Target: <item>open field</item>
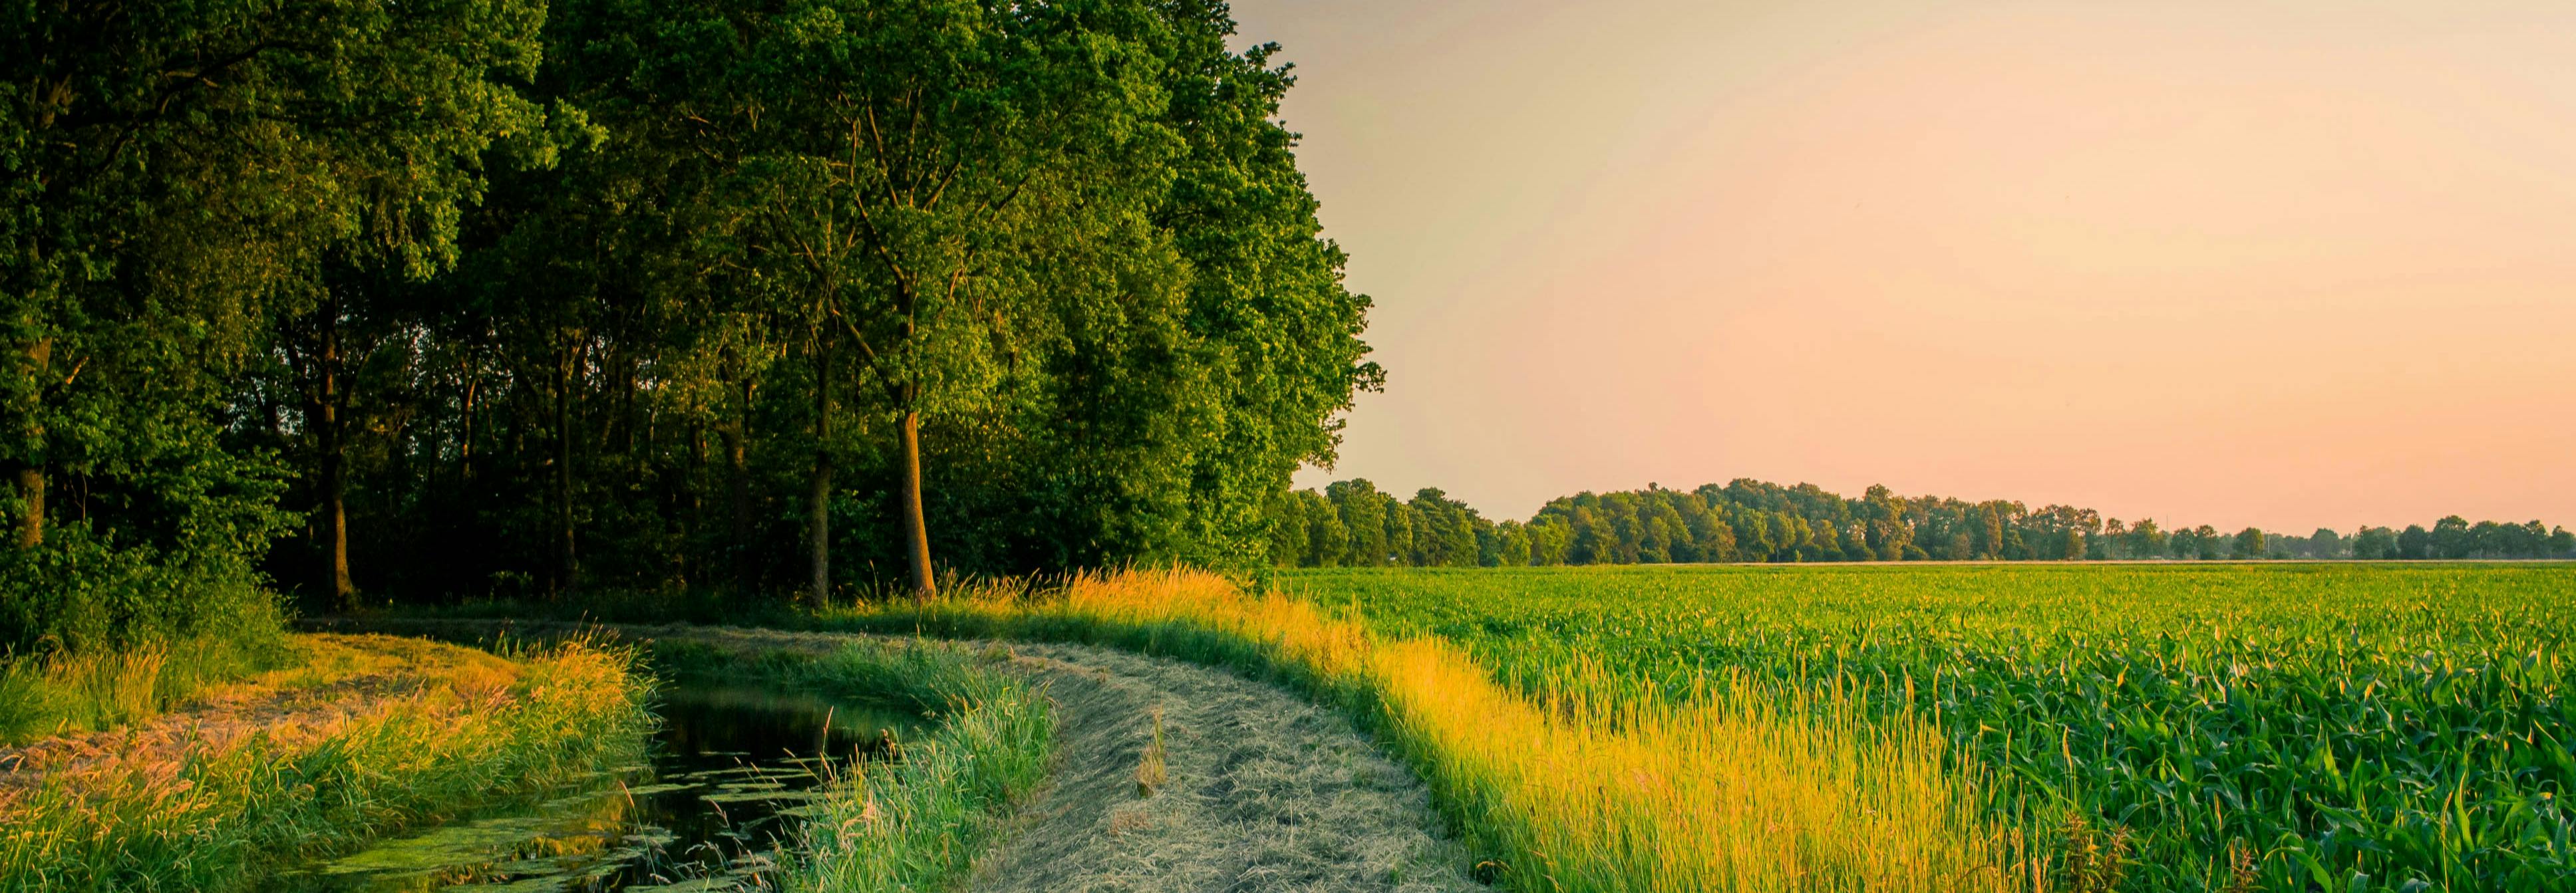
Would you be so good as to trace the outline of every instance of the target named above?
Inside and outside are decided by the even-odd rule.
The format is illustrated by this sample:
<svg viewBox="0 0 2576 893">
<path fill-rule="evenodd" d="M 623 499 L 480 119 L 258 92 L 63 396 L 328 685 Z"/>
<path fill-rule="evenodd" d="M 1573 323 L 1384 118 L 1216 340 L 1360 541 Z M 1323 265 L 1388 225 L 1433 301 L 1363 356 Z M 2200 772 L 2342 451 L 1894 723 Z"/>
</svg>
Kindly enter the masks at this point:
<svg viewBox="0 0 2576 893">
<path fill-rule="evenodd" d="M 1429 636 L 1459 646 L 1496 679 L 1532 695 L 1585 687 L 1596 701 L 1692 700 L 1716 680 L 1750 676 L 1742 690 L 1857 697 L 1877 721 L 1938 727 L 1960 769 L 2000 776 L 1991 810 L 2073 850 L 2127 848 L 2124 890 L 2401 889 L 2414 880 L 2449 889 L 2564 889 L 2576 875 L 2564 798 L 2576 776 L 2566 723 L 2571 633 L 2576 633 L 2576 565 L 2518 565 L 1718 567 L 1294 572 L 1280 585 L 1323 606 L 1356 606 L 1381 637 Z"/>
</svg>

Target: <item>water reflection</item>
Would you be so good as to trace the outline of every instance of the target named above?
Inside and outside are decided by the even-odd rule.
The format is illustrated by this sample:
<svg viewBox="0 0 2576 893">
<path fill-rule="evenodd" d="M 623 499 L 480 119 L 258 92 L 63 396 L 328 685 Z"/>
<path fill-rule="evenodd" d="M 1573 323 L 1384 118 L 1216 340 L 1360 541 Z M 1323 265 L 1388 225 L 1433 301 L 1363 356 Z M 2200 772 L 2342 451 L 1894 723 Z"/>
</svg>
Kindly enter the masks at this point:
<svg viewBox="0 0 2576 893">
<path fill-rule="evenodd" d="M 886 759 L 893 741 L 912 737 L 923 728 L 919 716 L 801 693 L 744 687 L 685 685 L 665 689 L 659 712 L 664 720 L 648 765 L 624 767 L 603 775 L 593 789 L 514 811 L 443 825 L 281 877 L 278 888 L 315 893 L 457 890 L 532 893 L 560 891 L 709 891 L 766 889 L 780 840 L 791 839 L 815 787 L 854 757 Z"/>
</svg>

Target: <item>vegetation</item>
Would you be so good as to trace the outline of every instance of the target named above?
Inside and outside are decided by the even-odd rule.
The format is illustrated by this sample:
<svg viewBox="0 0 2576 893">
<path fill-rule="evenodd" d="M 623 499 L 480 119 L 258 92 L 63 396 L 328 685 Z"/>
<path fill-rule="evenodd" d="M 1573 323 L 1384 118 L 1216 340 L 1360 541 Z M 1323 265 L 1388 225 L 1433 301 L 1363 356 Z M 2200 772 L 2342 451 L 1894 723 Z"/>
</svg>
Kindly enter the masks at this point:
<svg viewBox="0 0 2576 893">
<path fill-rule="evenodd" d="M 1568 569 L 1463 572 L 1356 570 L 1297 572 L 1283 584 L 1315 604 L 1357 606 L 1380 637 L 1431 636 L 1470 656 L 1485 673 L 1530 697 L 1632 698 L 1647 692 L 1675 705 L 1698 701 L 1710 678 L 1747 677 L 1755 687 L 1851 698 L 1870 713 L 1931 725 L 1962 770 L 2008 783 L 1992 804 L 2080 843 L 2069 857 L 2130 847 L 2122 890 L 2269 889 L 2562 889 L 2576 880 L 2571 820 L 2560 800 L 2576 779 L 2565 696 L 2576 667 L 2576 567 L 2345 566 L 2018 566 L 1959 567 Z M 2100 876 L 2106 855 L 2060 865 Z"/>
<path fill-rule="evenodd" d="M 21 744 L 51 735 L 108 729 L 147 719 L 221 684 L 300 662 L 302 656 L 285 644 L 281 635 L 263 637 L 203 638 L 161 646 L 140 646 L 120 652 L 90 651 L 0 660 L 0 745 Z"/>
<path fill-rule="evenodd" d="M 1672 698 L 1606 674 L 1570 669 L 1523 693 L 1498 684 L 1459 647 L 1435 639 L 1374 636 L 1357 622 L 1278 594 L 1244 595 L 1222 577 L 1196 572 L 1134 572 L 1076 578 L 1060 589 L 969 588 L 930 602 L 893 602 L 828 611 L 814 621 L 825 627 L 1084 642 L 1191 660 L 1276 680 L 1351 712 L 1381 734 L 1429 782 L 1441 807 L 1485 859 L 1479 872 L 1507 889 L 1685 891 L 1730 890 L 2022 890 L 2046 888 L 2045 866 L 2015 828 L 1992 820 L 1989 783 L 1978 770 L 1954 767 L 1928 717 L 1902 713 L 1862 719 L 1860 694 L 1783 689 L 1746 674 L 1714 672 Z"/>
<path fill-rule="evenodd" d="M 1684 492 L 1653 486 L 1637 491 L 1580 494 L 1551 501 L 1527 522 L 1494 522 L 1435 488 L 1423 488 L 1409 502 L 1379 491 L 1364 478 L 1291 493 L 1271 506 L 1271 563 L 1283 567 L 1501 567 L 1606 564 L 1942 560 L 2327 559 L 2383 560 L 2576 558 L 2576 535 L 2562 527 L 2443 518 L 2430 529 L 2365 527 L 2348 537 L 2323 527 L 2302 538 L 2247 528 L 2229 535 L 2207 525 L 2166 529 L 2150 518 L 2130 523 L 2090 510 L 2055 504 L 2033 510 L 2016 501 L 1967 502 L 1941 497 L 1901 497 L 1878 485 L 1850 500 L 1807 483 L 1787 488 L 1746 478 Z"/>
<path fill-rule="evenodd" d="M 313 638 L 313 669 L 291 671 L 274 685 L 291 691 L 388 671 L 409 688 L 344 717 L 327 717 L 303 726 L 246 731 L 232 738 L 112 753 L 96 764 L 47 773 L 32 789 L 0 789 L 0 890 L 248 890 L 277 866 L 515 797 L 540 794 L 637 760 L 652 719 L 645 710 L 647 689 L 625 653 L 570 643 L 514 662 L 458 657 L 442 646 L 414 645 L 391 662 Z"/>
<path fill-rule="evenodd" d="M 872 767 L 858 762 L 822 789 L 817 812 L 803 827 L 804 841 L 781 881 L 786 889 L 816 891 L 939 890 L 961 876 L 1009 817 L 1008 808 L 1044 780 L 1052 748 L 1054 727 L 1046 697 L 1026 682 L 956 648 L 920 643 L 853 642 L 825 655 L 775 650 L 745 658 L 680 641 L 657 646 L 656 662 L 682 676 L 708 674 L 825 691 L 844 698 L 892 704 L 935 715 L 940 726 L 927 740 L 900 742 L 901 760 Z"/>
<path fill-rule="evenodd" d="M 1222 3 L 1113 0 L 991 5 L 924 0 L 353 2 L 322 8 L 221 0 L 177 6 L 17 2 L 0 13 L 0 420 L 0 650 L 24 656 L 150 647 L 275 629 L 274 580 L 312 608 L 610 589 L 717 592 L 738 603 L 901 580 L 928 591 L 933 568 L 998 574 L 1133 561 L 1258 564 L 1271 503 L 1299 464 L 1332 457 L 1336 412 L 1379 375 L 1359 338 L 1368 301 L 1347 291 L 1276 110 L 1292 80 L 1267 45 L 1239 52 Z"/>
</svg>

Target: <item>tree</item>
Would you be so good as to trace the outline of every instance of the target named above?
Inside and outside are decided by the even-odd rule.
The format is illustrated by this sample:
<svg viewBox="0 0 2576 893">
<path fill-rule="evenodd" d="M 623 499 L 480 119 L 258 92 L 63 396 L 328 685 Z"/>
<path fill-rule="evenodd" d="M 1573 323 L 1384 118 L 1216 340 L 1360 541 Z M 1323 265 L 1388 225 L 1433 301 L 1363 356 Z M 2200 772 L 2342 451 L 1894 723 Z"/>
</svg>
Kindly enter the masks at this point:
<svg viewBox="0 0 2576 893">
<path fill-rule="evenodd" d="M 147 564 L 231 569 L 181 588 L 194 592 L 251 587 L 248 563 L 265 549 L 274 490 L 246 480 L 270 476 L 257 450 L 226 457 L 214 445 L 244 362 L 261 352 L 269 323 L 309 313 L 334 269 L 386 271 L 419 280 L 454 262 L 457 216 L 479 198 L 487 154 L 538 164 L 549 156 L 547 117 L 513 88 L 534 74 L 542 4 L 522 1 L 402 3 L 360 0 L 323 6 L 223 2 L 188 4 L 20 4 L 0 16 L 0 209 L 0 338 L 6 345 L 0 395 L 10 427 L 0 439 L 0 465 L 9 467 L 17 544 L 31 550 L 48 542 L 48 490 L 57 475 L 142 510 L 127 516 L 81 513 L 84 532 L 150 552 Z M 230 521 L 171 514 L 181 503 Z M 346 590 L 345 577 L 333 570 L 327 588 Z"/>
<path fill-rule="evenodd" d="M 2240 560 L 2262 559 L 2267 555 L 2265 534 L 2257 528 L 2249 527 L 2241 531 L 2234 537 L 2231 557 Z"/>
<path fill-rule="evenodd" d="M 1533 563 L 1532 539 L 1529 532 L 1520 522 L 1506 520 L 1494 526 L 1494 539 L 1496 546 L 1492 558 L 1491 566 L 1510 567 L 1524 567 Z"/>
<path fill-rule="evenodd" d="M 2372 561 L 2398 558 L 2398 535 L 2387 527 L 2364 527 L 2351 540 L 2350 557 L 2356 560 Z"/>
<path fill-rule="evenodd" d="M 2140 520 L 2131 526 L 2127 535 L 2129 555 L 2133 557 L 2165 557 L 2168 553 L 2169 536 L 2152 518 Z"/>
<path fill-rule="evenodd" d="M 2349 551 L 2349 545 L 2334 529 L 2320 527 L 2309 537 L 2306 557 L 2329 560 L 2346 556 Z"/>
<path fill-rule="evenodd" d="M 2404 560 L 2421 560 L 2434 557 L 2430 531 L 2419 525 L 2409 525 L 2405 530 L 2397 535 L 2398 558 Z"/>
<path fill-rule="evenodd" d="M 2456 560 L 2468 557 L 2473 547 L 2470 524 L 2457 514 L 2440 519 L 2431 531 L 2429 543 L 2429 556 L 2446 560 Z"/>
<path fill-rule="evenodd" d="M 1177 301 L 1182 277 L 1177 257 L 1141 227 L 1180 139 L 1161 123 L 1161 63 L 1150 46 L 1169 37 L 1163 21 L 1139 6 L 986 6 L 850 0 L 804 6 L 753 29 L 754 45 L 727 81 L 739 101 L 780 124 L 743 120 L 740 199 L 763 261 L 809 319 L 819 393 L 832 385 L 831 350 L 851 351 L 897 425 L 900 494 L 896 506 L 915 592 L 926 597 L 937 589 L 922 491 L 921 425 L 926 413 L 977 411 L 1005 388 L 1017 347 L 1065 337 L 1099 312 L 1093 300 Z M 826 586 L 822 501 L 816 496 L 816 587 Z M 828 448 L 817 448 L 814 492 L 828 493 L 832 466 Z M 1111 292 L 1039 286 L 1037 264 L 1047 267 L 1059 286 L 1090 281 Z M 817 442 L 826 443 L 830 401 L 817 393 Z"/>
</svg>

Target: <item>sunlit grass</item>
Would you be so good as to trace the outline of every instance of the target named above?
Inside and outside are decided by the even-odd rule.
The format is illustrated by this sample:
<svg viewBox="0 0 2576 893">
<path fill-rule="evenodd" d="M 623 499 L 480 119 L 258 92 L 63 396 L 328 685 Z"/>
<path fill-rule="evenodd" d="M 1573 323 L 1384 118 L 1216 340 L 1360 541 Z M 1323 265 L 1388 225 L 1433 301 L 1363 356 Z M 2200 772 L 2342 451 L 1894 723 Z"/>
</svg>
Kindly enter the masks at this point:
<svg viewBox="0 0 2576 893">
<path fill-rule="evenodd" d="M 1738 676 L 1709 677 L 1679 698 L 1645 690 L 1619 697 L 1617 684 L 1576 666 L 1528 696 L 1506 687 L 1452 645 L 1428 638 L 1386 639 L 1304 602 L 1273 593 L 1246 595 L 1224 578 L 1196 572 L 1131 572 L 1081 578 L 1041 595 L 995 586 L 928 604 L 902 603 L 827 612 L 825 624 L 882 630 L 1088 642 L 1221 665 L 1284 682 L 1348 709 L 1378 729 L 1433 787 L 1436 799 L 1486 859 L 1478 871 L 1511 889 L 1583 891 L 1822 890 L 2038 890 L 2047 883 L 2016 829 L 1992 822 L 1987 790 L 1975 772 L 1955 769 L 1935 728 L 1907 714 L 1866 717 L 1848 693 L 1753 691 L 1758 681 Z"/>
<path fill-rule="evenodd" d="M 170 645 L 146 645 L 123 651 L 0 658 L 0 745 L 19 744 L 49 735 L 111 728 L 155 716 L 211 688 L 253 677 L 265 671 L 298 663 L 298 650 L 275 638 L 189 640 Z"/>
<path fill-rule="evenodd" d="M 0 890 L 226 890 L 258 888 L 260 879 L 288 860 L 330 851 L 517 795 L 550 790 L 637 758 L 652 719 L 644 710 L 647 688 L 626 653 L 573 643 L 530 655 L 515 664 L 477 655 L 426 664 L 422 684 L 393 692 L 360 712 L 276 731 L 262 730 L 214 743 L 150 752 L 50 774 L 39 785 L 0 802 Z M 327 684 L 327 671 L 311 670 L 278 684 L 289 689 Z M 358 666 L 395 658 L 334 655 Z M 442 650 L 422 642 L 404 648 Z"/>
</svg>

